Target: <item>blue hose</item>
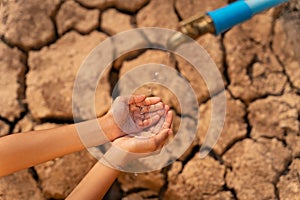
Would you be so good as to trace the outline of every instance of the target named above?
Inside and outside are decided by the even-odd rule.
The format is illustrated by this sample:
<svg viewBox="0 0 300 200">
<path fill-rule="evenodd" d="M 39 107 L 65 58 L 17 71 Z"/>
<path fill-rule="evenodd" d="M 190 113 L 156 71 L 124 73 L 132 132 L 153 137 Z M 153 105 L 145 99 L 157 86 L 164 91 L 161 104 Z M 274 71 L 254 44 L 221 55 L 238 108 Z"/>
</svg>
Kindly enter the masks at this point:
<svg viewBox="0 0 300 200">
<path fill-rule="evenodd" d="M 280 4 L 287 2 L 289 0 L 247 0 L 249 1 L 245 1 L 248 5 L 252 11 L 253 15 L 254 15 L 261 12 L 273 7 L 274 7 Z"/>
<path fill-rule="evenodd" d="M 208 12 L 207 14 L 212 18 L 215 28 L 216 32 L 214 33 L 217 35 L 225 31 L 238 24 L 250 19 L 252 16 L 263 11 L 280 4 L 289 1 L 287 0 L 251 0 L 243 1 L 245 0 L 240 0 L 222 8 L 212 11 Z"/>
</svg>

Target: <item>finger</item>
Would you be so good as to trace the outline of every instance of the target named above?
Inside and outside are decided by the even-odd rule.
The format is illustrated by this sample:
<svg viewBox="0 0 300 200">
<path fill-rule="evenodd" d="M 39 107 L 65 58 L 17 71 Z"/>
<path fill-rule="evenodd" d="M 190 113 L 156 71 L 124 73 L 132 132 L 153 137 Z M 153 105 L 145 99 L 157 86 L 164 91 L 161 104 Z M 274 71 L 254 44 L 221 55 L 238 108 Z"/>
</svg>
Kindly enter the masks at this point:
<svg viewBox="0 0 300 200">
<path fill-rule="evenodd" d="M 155 104 L 161 101 L 161 98 L 159 97 L 148 97 L 144 99 L 145 100 L 141 102 L 140 105 L 142 106 L 145 105 L 143 106 L 151 105 Z"/>
<path fill-rule="evenodd" d="M 166 129 L 170 128 L 173 120 L 173 115 L 172 111 L 168 111 L 166 115 L 165 121 L 163 125 L 163 129 Z"/>
<path fill-rule="evenodd" d="M 132 96 L 131 96 L 129 100 L 129 104 L 136 104 L 140 103 L 144 101 L 146 97 L 145 95 L 134 95 Z"/>
<path fill-rule="evenodd" d="M 140 120 L 138 123 L 138 125 L 142 128 L 146 128 L 158 122 L 160 118 L 160 116 L 156 114 L 157 115 L 155 115 L 152 117 L 148 119 Z"/>
<path fill-rule="evenodd" d="M 153 150 L 153 151 L 157 150 L 162 147 L 163 147 L 166 142 L 169 135 L 169 133 L 170 129 L 164 129 L 162 130 L 156 135 L 151 138 L 154 141 L 152 142 L 153 148 L 152 146 Z"/>
<path fill-rule="evenodd" d="M 168 129 L 168 134 L 167 132 L 168 136 L 168 137 L 165 142 L 160 145 L 159 148 L 160 149 L 164 146 L 170 137 L 171 135 L 172 137 L 173 133 L 172 129 Z"/>
<path fill-rule="evenodd" d="M 146 117 L 142 114 L 139 113 L 141 112 L 134 112 L 133 115 L 133 119 L 136 121 L 140 119 L 141 120 L 142 120 Z"/>
<path fill-rule="evenodd" d="M 159 132 L 162 128 L 165 121 L 165 117 L 167 116 L 163 115 L 155 125 L 156 126 L 151 127 L 151 130 L 150 131 L 155 134 L 159 133 Z"/>
<path fill-rule="evenodd" d="M 151 105 L 147 108 L 149 108 L 149 112 L 152 112 L 163 109 L 164 107 L 164 106 L 163 102 L 158 102 L 158 103 Z"/>
<path fill-rule="evenodd" d="M 164 114 L 164 110 L 160 110 L 153 113 L 141 114 L 137 112 L 133 113 L 133 120 L 139 127 L 144 129 L 145 128 L 149 127 L 155 124 L 159 121 L 161 120 L 161 116 Z M 162 122 L 160 127 L 162 127 L 162 123 L 163 124 Z"/>
<path fill-rule="evenodd" d="M 162 147 L 165 143 L 166 142 L 169 135 L 168 133 L 169 129 L 164 129 L 158 134 L 146 140 L 144 139 L 140 139 L 136 140 L 136 144 L 135 142 L 136 147 L 134 148 L 139 149 L 137 148 L 143 149 L 143 152 L 145 152 L 149 153 L 154 152 Z"/>
<path fill-rule="evenodd" d="M 150 131 L 156 134 L 163 128 L 170 128 L 172 121 L 173 116 L 171 111 L 167 111 L 167 113 L 164 112 L 170 108 L 167 106 L 165 106 L 165 109 L 151 113 L 147 113 L 142 115 L 140 115 L 136 113 L 135 121 L 140 128 L 147 128 L 155 124 L 156 125 L 149 130 Z"/>
<path fill-rule="evenodd" d="M 164 106 L 166 107 L 164 107 L 166 112 L 168 112 L 170 109 L 171 108 L 167 105 Z"/>
<path fill-rule="evenodd" d="M 129 111 L 132 112 L 136 112 L 136 111 L 140 112 L 140 107 L 139 107 L 134 104 L 129 104 Z"/>
<path fill-rule="evenodd" d="M 158 110 L 154 112 L 145 113 L 143 114 L 138 111 L 133 112 L 132 115 L 132 116 L 134 120 L 135 121 L 139 119 L 144 120 L 148 119 L 152 119 L 153 118 L 157 116 L 155 115 L 163 116 L 165 114 L 165 110 L 163 109 L 159 110 Z"/>
<path fill-rule="evenodd" d="M 141 108 L 140 111 L 142 114 L 144 113 L 151 112 L 152 112 L 163 109 L 164 107 L 164 106 L 163 102 L 158 102 L 158 103 L 148 106 L 143 106 L 139 108 Z"/>
<path fill-rule="evenodd" d="M 148 106 L 140 105 L 143 103 L 131 104 L 129 106 L 129 110 L 133 112 L 137 110 L 138 110 L 142 113 L 150 112 L 154 112 L 154 111 L 162 109 L 164 106 L 165 105 L 161 102 L 158 102 L 158 103 Z"/>
<path fill-rule="evenodd" d="M 160 116 L 164 115 L 165 112 L 164 109 L 160 109 L 162 110 L 158 110 L 154 112 L 151 112 L 143 114 L 144 119 L 150 119 L 154 117 L 155 115 L 159 115 Z"/>
</svg>

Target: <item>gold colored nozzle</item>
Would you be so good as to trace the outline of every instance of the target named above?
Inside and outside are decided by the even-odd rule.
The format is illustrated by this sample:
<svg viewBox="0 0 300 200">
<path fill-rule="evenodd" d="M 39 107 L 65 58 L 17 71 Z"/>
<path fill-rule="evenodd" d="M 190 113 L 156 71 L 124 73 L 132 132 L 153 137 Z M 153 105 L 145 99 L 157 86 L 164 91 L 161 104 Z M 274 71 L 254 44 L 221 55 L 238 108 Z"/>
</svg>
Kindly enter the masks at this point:
<svg viewBox="0 0 300 200">
<path fill-rule="evenodd" d="M 197 14 L 187 19 L 182 21 L 179 23 L 179 27 L 178 30 L 182 33 L 177 33 L 168 40 L 167 48 L 175 50 L 178 46 L 188 41 L 188 37 L 186 37 L 186 35 L 194 39 L 198 38 L 198 37 L 207 33 L 215 33 L 215 28 L 212 20 L 208 15 L 204 14 Z"/>
</svg>

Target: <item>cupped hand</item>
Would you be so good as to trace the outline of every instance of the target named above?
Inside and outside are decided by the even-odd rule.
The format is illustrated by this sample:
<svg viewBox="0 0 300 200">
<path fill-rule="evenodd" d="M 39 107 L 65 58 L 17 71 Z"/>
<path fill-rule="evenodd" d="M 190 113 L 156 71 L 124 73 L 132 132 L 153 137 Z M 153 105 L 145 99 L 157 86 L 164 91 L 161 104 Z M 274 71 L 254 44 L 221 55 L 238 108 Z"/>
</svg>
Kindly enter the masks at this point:
<svg viewBox="0 0 300 200">
<path fill-rule="evenodd" d="M 114 140 L 110 149 L 106 152 L 101 160 L 106 165 L 119 170 L 123 170 L 126 169 L 127 164 L 134 160 L 148 156 L 155 155 L 160 152 L 161 148 L 164 146 L 172 132 L 171 128 L 172 120 L 172 111 L 166 111 L 165 117 L 162 117 L 157 124 L 162 124 L 162 127 L 160 129 L 156 129 L 161 125 L 156 125 L 152 131 L 157 130 L 159 131 L 155 134 L 147 138 L 136 137 L 131 135 L 126 135 L 121 137 Z"/>
<path fill-rule="evenodd" d="M 114 102 L 112 106 L 112 113 L 115 121 L 121 130 L 127 134 L 137 133 L 150 126 L 154 124 L 159 120 L 161 115 L 164 114 L 164 106 L 162 102 L 160 97 L 147 97 L 144 95 L 137 95 L 129 97 L 123 96 L 117 98 Z"/>
<path fill-rule="evenodd" d="M 167 140 L 172 133 L 171 127 L 173 115 L 172 113 L 173 112 L 168 110 L 168 107 L 166 107 L 166 111 L 165 116 L 160 118 L 159 122 L 147 131 L 151 131 L 152 135 L 153 136 L 147 137 L 137 137 L 130 135 L 126 135 L 117 139 L 113 142 L 113 145 L 115 145 L 120 148 L 130 153 L 149 153 L 154 152 L 161 149 L 165 144 Z"/>
<path fill-rule="evenodd" d="M 104 131 L 109 140 L 112 141 L 122 136 L 129 134 L 133 135 L 139 133 L 145 129 L 150 127 L 158 122 L 165 113 L 164 105 L 162 102 L 160 97 L 147 97 L 144 95 L 134 95 L 130 97 L 126 96 L 121 96 L 116 98 L 112 105 L 112 107 L 108 113 L 104 117 L 99 120 L 100 125 Z"/>
</svg>

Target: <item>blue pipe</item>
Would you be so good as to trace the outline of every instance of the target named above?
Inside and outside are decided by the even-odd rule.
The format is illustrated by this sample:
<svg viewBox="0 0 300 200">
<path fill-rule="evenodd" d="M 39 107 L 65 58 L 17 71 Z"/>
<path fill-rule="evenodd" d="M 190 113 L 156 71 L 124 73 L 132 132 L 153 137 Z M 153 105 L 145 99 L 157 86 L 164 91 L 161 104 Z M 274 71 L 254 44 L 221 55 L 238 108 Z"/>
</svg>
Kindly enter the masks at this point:
<svg viewBox="0 0 300 200">
<path fill-rule="evenodd" d="M 252 11 L 254 16 L 256 14 L 264 11 L 271 8 L 283 3 L 288 2 L 288 0 L 247 0 L 249 1 L 245 1 L 248 5 Z"/>
<path fill-rule="evenodd" d="M 230 4 L 229 5 L 219 9 L 212 11 L 208 12 L 207 14 L 211 17 L 215 27 L 215 34 L 217 35 L 225 31 L 238 24 L 250 19 L 252 16 L 256 14 L 278 5 L 282 3 L 289 1 L 287 0 L 246 0 L 248 1 L 243 0 L 239 0 L 235 2 Z"/>
</svg>

